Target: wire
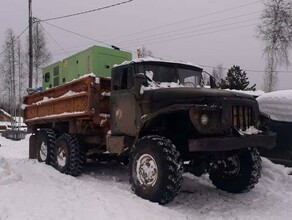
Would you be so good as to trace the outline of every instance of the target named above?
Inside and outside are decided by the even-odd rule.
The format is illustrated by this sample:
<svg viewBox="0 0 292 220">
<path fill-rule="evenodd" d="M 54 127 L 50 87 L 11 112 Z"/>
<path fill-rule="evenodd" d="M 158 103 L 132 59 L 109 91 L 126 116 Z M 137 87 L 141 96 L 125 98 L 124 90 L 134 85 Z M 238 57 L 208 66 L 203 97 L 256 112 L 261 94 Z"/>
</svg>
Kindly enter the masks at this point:
<svg viewBox="0 0 292 220">
<path fill-rule="evenodd" d="M 212 12 L 213 13 L 206 14 L 199 16 L 186 19 L 171 23 L 154 27 L 152 28 L 146 29 L 141 31 L 128 34 L 127 34 L 117 37 L 105 40 L 104 41 L 106 42 L 114 40 L 123 38 L 129 36 L 135 35 L 147 32 L 154 30 L 160 29 L 166 27 L 172 26 L 178 24 L 179 24 L 193 20 L 194 20 L 206 17 L 213 15 L 219 14 L 222 13 L 236 9 L 249 6 L 252 5 L 262 2 L 262 0 L 251 3 L 245 4 L 230 8 L 218 11 Z"/>
<path fill-rule="evenodd" d="M 40 24 L 41 26 L 44 30 L 49 36 L 61 49 L 66 55 L 69 55 L 67 51 L 54 39 L 51 35 L 43 26 L 43 25 Z"/>
<path fill-rule="evenodd" d="M 189 29 L 202 26 L 206 26 L 207 25 L 216 23 L 233 19 L 250 15 L 259 13 L 261 11 L 256 11 L 258 12 L 254 12 L 241 15 L 237 16 L 234 16 L 219 20 L 217 20 L 210 22 L 205 23 L 193 26 L 191 26 L 174 30 L 160 33 L 158 34 L 151 35 L 138 38 L 130 40 L 123 41 L 119 42 L 118 40 L 118 43 L 126 43 L 132 41 L 136 41 L 141 39 L 145 39 L 152 38 L 158 36 L 165 35 L 171 33 L 179 32 L 180 31 Z M 183 34 L 200 31 L 201 30 L 195 30 L 197 31 L 193 31 L 180 33 L 178 34 Z M 243 21 L 242 21 L 238 23 L 245 22 Z M 220 26 L 215 26 L 217 27 L 212 27 L 215 28 Z M 170 35 L 166 36 L 169 37 L 169 36 Z M 203 30 L 205 29 L 200 29 Z M 250 18 L 249 20 L 251 20 Z M 246 19 L 245 21 L 247 21 Z"/>
<path fill-rule="evenodd" d="M 106 6 L 103 7 L 90 10 L 76 13 L 72 14 L 50 18 L 39 20 L 42 21 L 49 21 L 61 19 L 70 17 L 77 16 L 93 12 L 102 10 L 118 6 L 129 3 L 135 0 L 129 0 L 127 1 L 121 2 L 114 4 Z"/>
<path fill-rule="evenodd" d="M 51 23 L 46 22 L 42 21 L 45 23 L 51 26 L 64 31 L 75 35 L 89 40 L 100 43 L 101 44 L 111 47 L 115 46 L 114 45 L 107 43 L 104 42 L 90 37 L 86 36 L 70 30 L 60 27 L 56 25 L 51 24 Z M 134 52 L 126 49 L 120 48 L 122 49 L 129 52 Z"/>
<path fill-rule="evenodd" d="M 265 73 L 266 71 L 259 70 L 245 69 L 244 70 L 246 71 L 258 73 Z M 214 68 L 218 68 L 213 66 L 207 65 L 205 65 L 199 64 L 199 66 L 203 67 Z M 292 73 L 292 71 L 277 71 L 276 69 L 276 72 L 283 73 Z M 220 68 L 225 70 L 229 70 L 229 68 L 221 67 Z"/>
<path fill-rule="evenodd" d="M 149 38 L 151 39 L 146 40 L 140 39 L 142 40 L 135 40 L 130 43 L 130 44 L 134 43 L 138 43 L 142 41 L 145 42 L 159 39 L 167 37 L 169 38 L 170 37 L 175 37 L 181 35 L 189 34 L 192 33 L 199 32 L 207 30 L 217 29 L 217 28 L 229 26 L 231 25 L 245 23 L 245 22 L 257 20 L 259 18 L 252 18 L 254 19 L 250 19 L 237 22 L 227 23 L 229 24 L 220 25 L 213 27 L 205 28 L 191 31 L 175 34 L 159 37 Z M 122 45 L 124 44 L 122 43 L 121 43 Z M 127 42 L 129 42 L 128 40 Z"/>
<path fill-rule="evenodd" d="M 257 23 L 253 23 L 255 24 L 244 25 L 232 28 L 228 28 L 215 31 L 208 32 L 194 35 L 192 35 L 181 37 L 174 38 L 162 40 L 160 41 L 149 42 L 146 44 L 154 44 L 167 42 L 177 40 L 189 38 L 200 36 L 208 34 L 218 33 L 219 32 L 232 30 L 239 29 L 247 27 L 251 27 L 252 26 L 257 25 Z M 139 44 L 125 44 L 127 45 L 123 45 L 128 47 L 132 46 L 136 46 Z"/>
<path fill-rule="evenodd" d="M 13 43 L 9 44 L 0 54 L 0 56 L 4 54 L 6 51 L 7 50 L 22 36 L 28 28 L 29 27 L 26 28 L 15 38 Z"/>
</svg>

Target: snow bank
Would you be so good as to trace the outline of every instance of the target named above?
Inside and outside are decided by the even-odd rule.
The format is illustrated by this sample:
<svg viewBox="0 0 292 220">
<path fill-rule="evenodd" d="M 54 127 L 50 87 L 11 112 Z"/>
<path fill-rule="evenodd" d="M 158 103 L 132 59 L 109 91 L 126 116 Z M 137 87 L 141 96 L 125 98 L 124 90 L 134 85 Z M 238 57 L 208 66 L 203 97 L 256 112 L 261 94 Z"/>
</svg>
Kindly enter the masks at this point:
<svg viewBox="0 0 292 220">
<path fill-rule="evenodd" d="M 265 92 L 261 90 L 251 91 L 243 90 L 225 89 L 225 90 L 234 92 L 243 93 L 249 95 L 251 95 L 255 97 L 258 97 L 264 94 L 265 94 Z"/>
<path fill-rule="evenodd" d="M 5 158 L 0 156 L 0 186 L 3 185 L 9 184 L 21 180 L 21 176 L 16 174 L 9 168 L 8 164 L 5 159 Z"/>
<path fill-rule="evenodd" d="M 260 111 L 266 114 L 270 115 L 271 119 L 278 121 L 292 122 L 292 90 L 284 90 L 280 91 L 277 91 L 269 93 L 264 94 L 257 98 L 257 101 L 259 104 Z"/>
</svg>

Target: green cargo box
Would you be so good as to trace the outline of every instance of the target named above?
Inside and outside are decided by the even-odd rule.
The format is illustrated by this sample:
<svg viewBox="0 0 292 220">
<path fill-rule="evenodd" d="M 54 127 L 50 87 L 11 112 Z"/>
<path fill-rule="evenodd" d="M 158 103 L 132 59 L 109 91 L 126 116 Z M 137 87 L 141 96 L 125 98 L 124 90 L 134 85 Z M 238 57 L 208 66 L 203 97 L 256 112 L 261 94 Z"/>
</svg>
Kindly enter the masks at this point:
<svg viewBox="0 0 292 220">
<path fill-rule="evenodd" d="M 83 75 L 87 74 L 92 73 L 99 77 L 110 77 L 111 71 L 114 64 L 119 64 L 125 61 L 128 61 L 132 59 L 132 54 L 128 52 L 99 46 L 93 46 L 85 50 L 75 54 L 62 60 L 50 65 L 43 68 L 43 81 L 42 86 L 43 90 L 57 86 L 73 80 L 78 78 Z"/>
</svg>

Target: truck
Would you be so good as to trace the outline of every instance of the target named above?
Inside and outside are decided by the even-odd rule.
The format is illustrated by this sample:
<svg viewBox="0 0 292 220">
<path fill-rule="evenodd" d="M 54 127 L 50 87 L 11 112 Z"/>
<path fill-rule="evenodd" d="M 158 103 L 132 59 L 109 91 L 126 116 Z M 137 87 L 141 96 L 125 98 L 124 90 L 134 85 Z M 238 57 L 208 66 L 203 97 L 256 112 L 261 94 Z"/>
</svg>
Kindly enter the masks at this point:
<svg viewBox="0 0 292 220">
<path fill-rule="evenodd" d="M 198 176 L 208 173 L 211 181 L 217 188 L 231 193 L 239 193 L 246 192 L 253 188 L 261 176 L 261 159 L 257 147 L 270 149 L 275 145 L 276 135 L 259 124 L 259 109 L 256 100 L 251 96 L 202 86 L 202 73 L 203 69 L 195 65 L 178 62 L 173 62 L 151 59 L 137 59 L 114 66 L 111 71 L 111 77 L 99 77 L 93 74 L 84 75 L 80 78 L 46 90 L 26 96 L 24 100 L 24 118 L 29 130 L 32 134 L 29 141 L 29 158 L 51 165 L 62 173 L 74 176 L 80 175 L 89 160 L 103 161 L 107 158 L 120 160 L 128 164 L 130 186 L 135 194 L 145 199 L 162 204 L 166 204 L 172 201 L 179 192 L 182 184 L 184 172 L 190 172 Z M 211 87 L 214 83 L 210 77 Z"/>
</svg>

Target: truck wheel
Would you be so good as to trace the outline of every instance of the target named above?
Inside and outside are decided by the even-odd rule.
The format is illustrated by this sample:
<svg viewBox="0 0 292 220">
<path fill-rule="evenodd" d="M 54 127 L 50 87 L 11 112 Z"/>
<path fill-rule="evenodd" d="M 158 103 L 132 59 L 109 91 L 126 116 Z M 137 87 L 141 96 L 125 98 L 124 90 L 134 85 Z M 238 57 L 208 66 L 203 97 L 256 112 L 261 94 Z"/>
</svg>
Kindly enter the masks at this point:
<svg viewBox="0 0 292 220">
<path fill-rule="evenodd" d="M 146 136 L 138 140 L 132 150 L 129 165 L 130 181 L 133 191 L 139 196 L 145 199 L 161 204 L 165 204 L 173 200 L 178 193 L 182 184 L 183 164 L 179 154 L 175 147 L 170 140 L 160 136 L 153 135 L 151 136 Z"/>
<path fill-rule="evenodd" d="M 219 189 L 232 193 L 238 193 L 247 192 L 255 186 L 259 179 L 261 175 L 261 159 L 258 151 L 255 147 L 253 149 L 241 151 L 237 155 L 230 157 L 226 158 L 225 160 L 217 161 L 211 164 L 210 173 L 209 177 L 213 184 Z"/>
<path fill-rule="evenodd" d="M 39 162 L 44 162 L 47 164 L 51 164 L 53 155 L 53 151 L 55 146 L 56 140 L 56 133 L 51 129 L 41 129 L 37 135 L 37 157 Z"/>
<path fill-rule="evenodd" d="M 83 149 L 76 136 L 69 134 L 66 133 L 62 135 L 57 139 L 55 148 L 54 153 L 54 164 L 55 168 L 61 172 L 69 175 L 76 176 L 80 175 L 82 172 L 85 159 L 84 160 L 85 156 Z"/>
</svg>

